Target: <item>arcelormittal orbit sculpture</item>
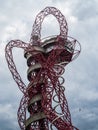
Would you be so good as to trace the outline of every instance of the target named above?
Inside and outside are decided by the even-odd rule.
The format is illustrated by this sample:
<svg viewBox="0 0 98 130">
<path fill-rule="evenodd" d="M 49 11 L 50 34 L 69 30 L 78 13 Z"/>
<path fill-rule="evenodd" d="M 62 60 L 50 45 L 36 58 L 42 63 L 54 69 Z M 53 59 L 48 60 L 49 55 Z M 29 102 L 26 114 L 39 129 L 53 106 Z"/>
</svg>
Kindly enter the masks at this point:
<svg viewBox="0 0 98 130">
<path fill-rule="evenodd" d="M 78 41 L 71 37 L 68 37 L 68 28 L 66 20 L 64 16 L 60 11 L 53 7 L 46 7 L 45 9 L 40 12 L 37 16 L 33 25 L 33 29 L 31 35 L 30 42 L 26 43 L 20 40 L 11 40 L 7 45 L 5 49 L 6 53 L 5 54 L 8 65 L 13 77 L 19 88 L 23 94 L 18 111 L 18 120 L 21 130 L 78 130 L 77 128 L 72 125 L 70 112 L 69 111 L 68 104 L 66 98 L 64 94 L 65 87 L 63 86 L 64 80 L 65 79 L 61 76 L 64 72 L 64 67 L 70 62 L 76 58 L 79 54 L 81 49 Z M 13 47 L 22 48 L 24 51 L 24 56 L 27 60 L 28 69 L 27 71 L 27 75 L 29 82 L 28 86 L 25 85 L 17 70 L 15 63 L 14 64 L 12 52 Z M 41 39 L 41 26 L 44 19 L 48 14 L 52 14 L 58 21 L 60 28 L 60 34 L 55 36 L 51 36 L 43 39 Z"/>
</svg>

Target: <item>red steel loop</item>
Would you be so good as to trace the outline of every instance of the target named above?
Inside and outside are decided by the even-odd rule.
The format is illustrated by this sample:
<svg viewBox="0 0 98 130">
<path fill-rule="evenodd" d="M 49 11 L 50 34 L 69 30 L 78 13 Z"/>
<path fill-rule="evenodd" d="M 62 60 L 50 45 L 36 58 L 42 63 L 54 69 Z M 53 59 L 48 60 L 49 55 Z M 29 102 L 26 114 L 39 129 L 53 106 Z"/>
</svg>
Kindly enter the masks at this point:
<svg viewBox="0 0 98 130">
<path fill-rule="evenodd" d="M 13 78 L 17 84 L 20 90 L 24 93 L 26 92 L 26 86 L 22 80 L 22 79 L 16 68 L 16 66 L 13 60 L 12 49 L 14 47 L 22 48 L 23 49 L 27 49 L 28 48 L 28 44 L 25 43 L 19 40 L 13 40 L 11 41 L 7 44 L 7 45 L 5 49 L 6 52 L 5 55 L 8 65 L 9 69 L 12 74 Z"/>
<path fill-rule="evenodd" d="M 5 54 L 6 60 L 8 64 L 9 69 L 13 77 L 13 78 L 17 84 L 19 88 L 22 92 L 23 93 L 25 94 L 26 92 L 26 86 L 24 82 L 23 82 L 21 77 L 18 71 L 17 70 L 16 66 L 13 59 L 12 51 L 13 47 L 15 47 L 23 49 L 26 51 L 26 50 L 31 51 L 29 50 L 34 50 L 34 47 L 30 46 L 30 44 L 28 44 L 22 41 L 18 40 L 11 40 L 6 46 L 5 51 L 6 53 Z"/>
<path fill-rule="evenodd" d="M 53 7 L 47 7 L 41 11 L 37 16 L 33 25 L 33 29 L 31 35 L 30 43 L 33 44 L 39 44 L 38 40 L 39 42 L 41 39 L 41 29 L 42 23 L 44 19 L 46 16 L 52 14 L 55 18 L 56 16 L 56 18 L 58 21 L 60 28 L 60 33 L 61 37 L 65 38 L 66 40 L 68 32 L 68 28 L 66 20 L 64 15 L 57 9 Z"/>
</svg>

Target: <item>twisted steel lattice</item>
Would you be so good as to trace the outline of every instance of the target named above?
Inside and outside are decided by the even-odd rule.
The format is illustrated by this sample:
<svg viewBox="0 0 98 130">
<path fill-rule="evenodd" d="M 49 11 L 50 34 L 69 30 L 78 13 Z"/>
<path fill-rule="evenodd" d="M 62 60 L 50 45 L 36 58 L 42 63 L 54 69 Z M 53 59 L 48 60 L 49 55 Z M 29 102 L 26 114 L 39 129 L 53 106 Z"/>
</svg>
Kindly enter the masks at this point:
<svg viewBox="0 0 98 130">
<path fill-rule="evenodd" d="M 56 129 L 61 130 L 74 130 L 74 129 L 78 130 L 77 128 L 72 125 L 70 111 L 69 113 L 68 104 L 66 98 L 64 94 L 64 89 L 65 89 L 63 85 L 65 79 L 61 76 L 64 72 L 64 66 L 65 66 L 79 55 L 81 48 L 80 50 L 80 45 L 77 40 L 67 36 L 68 30 L 67 23 L 64 16 L 62 15 L 60 11 L 53 7 L 46 7 L 45 9 L 40 12 L 37 16 L 33 25 L 33 29 L 31 34 L 30 43 L 24 43 L 23 41 L 17 40 L 13 40 L 8 43 L 5 49 L 6 53 L 5 54 L 9 69 L 11 72 L 13 77 L 19 88 L 23 94 L 18 111 L 18 120 L 21 130 L 46 130 L 53 129 L 54 125 Z M 60 27 L 60 33 L 59 35 L 49 39 L 50 40 L 41 40 L 41 25 L 45 17 L 50 14 L 54 15 L 57 19 L 59 23 Z M 28 79 L 30 82 L 28 86 L 26 88 L 26 86 L 18 72 L 14 62 L 13 59 L 12 51 L 13 47 L 22 48 L 25 52 L 25 56 L 27 60 L 28 70 L 28 74 L 27 72 Z M 29 118 L 26 117 L 27 109 L 30 114 Z M 55 106 L 53 106 L 53 103 L 55 103 Z"/>
</svg>

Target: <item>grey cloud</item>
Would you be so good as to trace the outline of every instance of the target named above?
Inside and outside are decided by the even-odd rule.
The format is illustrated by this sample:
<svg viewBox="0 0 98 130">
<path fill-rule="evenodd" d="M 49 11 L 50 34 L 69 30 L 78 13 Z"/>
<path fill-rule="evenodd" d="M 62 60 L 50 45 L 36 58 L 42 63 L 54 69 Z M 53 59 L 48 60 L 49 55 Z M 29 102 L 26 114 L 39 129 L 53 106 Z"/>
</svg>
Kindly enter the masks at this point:
<svg viewBox="0 0 98 130">
<path fill-rule="evenodd" d="M 13 120 L 4 119 L 0 119 L 0 130 L 16 130 L 20 128 L 17 128 L 17 126 L 13 124 Z"/>
<path fill-rule="evenodd" d="M 85 129 L 88 130 L 97 130 L 98 128 L 97 121 L 95 122 L 90 121 L 92 122 L 90 122 L 87 120 L 82 119 L 78 121 L 78 124 L 81 130 Z M 84 116 L 85 116 L 85 115 L 84 114 Z M 83 123 L 84 122 L 86 123 Z"/>
<path fill-rule="evenodd" d="M 16 113 L 16 110 L 15 109 L 17 105 L 15 103 L 9 104 L 11 103 L 6 103 L 1 105 L 0 103 L 0 130 L 7 130 L 11 129 L 9 130 L 15 129 L 13 130 L 19 129 L 18 126 L 18 124 L 16 118 L 17 117 L 15 113 Z"/>
<path fill-rule="evenodd" d="M 98 117 L 98 112 L 97 110 L 98 106 L 97 101 L 92 101 L 94 102 L 89 101 L 89 102 L 85 100 L 84 101 L 79 99 L 78 100 L 78 96 L 76 100 L 77 101 L 72 102 L 75 104 L 71 105 L 71 109 L 70 107 L 71 111 L 73 124 L 75 125 L 81 130 L 85 129 L 90 130 L 97 130 L 98 128 L 98 123 L 97 125 Z M 78 102 L 78 105 L 76 105 L 76 102 Z"/>
</svg>

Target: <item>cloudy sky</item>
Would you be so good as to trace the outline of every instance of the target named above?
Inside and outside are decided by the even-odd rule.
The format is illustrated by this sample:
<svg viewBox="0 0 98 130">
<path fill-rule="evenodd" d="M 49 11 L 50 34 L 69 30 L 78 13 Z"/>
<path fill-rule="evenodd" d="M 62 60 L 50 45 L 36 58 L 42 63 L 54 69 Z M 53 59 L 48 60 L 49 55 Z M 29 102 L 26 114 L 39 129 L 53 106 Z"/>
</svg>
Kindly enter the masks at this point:
<svg viewBox="0 0 98 130">
<path fill-rule="evenodd" d="M 53 6 L 59 9 L 65 16 L 68 23 L 68 29 L 69 27 L 68 35 L 73 37 L 77 39 L 81 43 L 82 49 L 80 56 L 66 67 L 64 76 L 65 80 L 65 86 L 66 90 L 65 93 L 67 97 L 69 103 L 69 107 L 71 112 L 73 124 L 81 130 L 98 130 L 98 71 L 98 31 L 98 0 L 35 0 L 22 0 L 24 1 L 16 0 L 0 0 L 0 130 L 16 130 L 20 129 L 17 122 L 17 111 L 18 107 L 22 94 L 18 88 L 11 75 L 8 69 L 7 64 L 5 58 L 5 51 L 4 49 L 6 44 L 12 39 L 20 39 L 26 42 L 29 42 L 30 36 L 32 30 L 32 26 L 35 18 L 38 13 L 47 6 Z M 44 20 L 42 32 L 42 37 L 55 34 L 59 34 L 59 27 L 56 21 L 53 16 L 49 17 Z M 23 51 L 20 49 L 15 49 L 13 53 L 15 61 L 17 65 L 18 70 L 23 78 L 23 79 L 27 85 L 28 81 L 26 79 L 26 61 L 23 56 Z"/>
</svg>

